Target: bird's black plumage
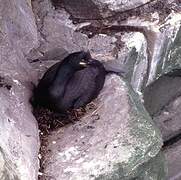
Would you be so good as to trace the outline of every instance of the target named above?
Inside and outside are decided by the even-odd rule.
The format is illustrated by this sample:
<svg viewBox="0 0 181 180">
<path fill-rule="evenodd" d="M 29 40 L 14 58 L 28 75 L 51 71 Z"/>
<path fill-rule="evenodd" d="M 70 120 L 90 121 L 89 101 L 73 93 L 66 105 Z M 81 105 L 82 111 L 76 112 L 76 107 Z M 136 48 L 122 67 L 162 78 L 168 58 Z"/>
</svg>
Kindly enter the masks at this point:
<svg viewBox="0 0 181 180">
<path fill-rule="evenodd" d="M 96 60 L 91 59 L 90 53 L 83 52 L 77 52 L 71 54 L 67 57 L 60 63 L 58 63 L 49 68 L 42 78 L 37 86 L 34 91 L 34 99 L 35 103 L 52 109 L 59 112 L 64 112 L 74 108 L 78 108 L 87 104 L 97 97 L 104 84 L 106 72 L 102 63 Z M 84 65 L 86 64 L 88 66 L 84 67 L 81 64 L 83 59 Z"/>
<path fill-rule="evenodd" d="M 92 60 L 89 64 L 89 66 L 82 70 L 76 72 L 67 85 L 65 94 L 64 95 L 62 103 L 63 101 L 65 108 L 66 109 L 70 104 L 70 99 L 72 99 L 72 102 L 71 107 L 74 108 L 78 108 L 84 106 L 90 102 L 97 97 L 104 85 L 106 72 L 103 66 L 100 62 L 96 60 Z"/>
</svg>

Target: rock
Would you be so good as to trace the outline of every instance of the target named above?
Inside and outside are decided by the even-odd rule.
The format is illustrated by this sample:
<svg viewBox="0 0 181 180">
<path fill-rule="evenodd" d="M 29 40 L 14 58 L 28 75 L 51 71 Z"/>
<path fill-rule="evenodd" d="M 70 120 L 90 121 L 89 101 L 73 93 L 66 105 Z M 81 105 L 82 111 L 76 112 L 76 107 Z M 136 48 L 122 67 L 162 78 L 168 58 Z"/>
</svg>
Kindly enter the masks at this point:
<svg viewBox="0 0 181 180">
<path fill-rule="evenodd" d="M 1 9 L 1 34 L 6 35 L 7 38 L 14 47 L 15 48 L 19 49 L 20 48 L 23 53 L 26 54 L 30 51 L 31 48 L 37 46 L 37 31 L 35 21 L 31 7 L 26 1 L 20 0 L 16 1 L 10 0 L 11 1 L 6 1 L 3 5 Z M 7 7 L 4 10 L 3 7 Z"/>
<path fill-rule="evenodd" d="M 133 88 L 136 92 L 142 92 L 145 86 L 146 78 L 147 78 L 148 64 L 147 43 L 146 39 L 142 33 L 138 32 L 133 32 L 135 33 L 125 33 L 122 37 L 122 42 L 126 45 L 121 48 L 119 53 L 118 58 L 119 61 L 124 63 L 123 67 L 126 69 L 127 69 L 126 78 L 131 84 Z M 123 56 L 124 54 L 124 58 Z"/>
<path fill-rule="evenodd" d="M 38 46 L 37 31 L 34 16 L 29 2 L 25 0 L 8 0 L 10 1 L 1 2 L 0 15 L 1 19 L 0 26 L 0 74 L 0 103 L 1 101 L 0 111 L 0 179 L 4 180 L 8 179 L 13 180 L 15 179 L 20 180 L 37 180 L 39 164 L 38 160 L 39 140 L 37 123 L 33 115 L 29 100 L 31 93 L 31 81 L 36 81 L 36 72 L 32 70 L 32 69 L 25 58 L 32 48 L 36 48 Z"/>
<path fill-rule="evenodd" d="M 60 4 L 60 2 L 56 0 L 52 0 L 54 6 L 58 8 L 63 4 L 63 5 L 68 12 L 75 18 L 84 19 L 99 19 L 111 16 L 118 12 L 122 12 L 128 10 L 133 9 L 140 6 L 145 4 L 149 2 L 151 0 L 137 0 L 133 2 L 134 1 L 127 0 L 129 1 L 121 0 L 90 0 L 92 1 L 86 0 L 82 0 L 72 1 L 74 0 L 67 1 L 63 0 Z"/>
<path fill-rule="evenodd" d="M 181 59 L 181 25 L 180 28 L 175 29 L 175 37 L 173 38 L 174 40 L 171 44 L 167 53 L 166 59 L 164 65 L 164 72 L 167 73 L 173 71 L 175 70 L 173 69 L 181 69 L 181 64 L 179 60 Z M 181 23 L 181 20 L 180 21 Z"/>
<path fill-rule="evenodd" d="M 165 157 L 162 151 L 157 155 L 157 156 L 153 158 L 148 162 L 144 164 L 141 166 L 140 167 L 141 175 L 140 173 L 138 177 L 137 178 L 137 179 L 144 180 L 158 180 L 162 179 L 165 180 L 167 177 L 168 172 L 167 163 L 165 161 Z"/>
<path fill-rule="evenodd" d="M 180 134 L 181 130 L 180 120 L 181 116 L 181 112 L 180 108 L 181 104 L 181 98 L 179 97 L 170 102 L 167 106 L 165 106 L 159 114 L 160 115 L 155 116 L 154 119 L 154 120 L 157 124 L 162 133 L 162 134 L 164 141 L 167 141 L 174 137 L 175 137 Z"/>
<path fill-rule="evenodd" d="M 46 175 L 56 179 L 72 180 L 71 179 L 77 180 L 100 179 L 126 179 L 139 178 L 142 171 L 144 174 L 148 169 L 143 172 L 142 168 L 140 168 L 143 164 L 148 162 L 159 153 L 162 143 L 159 131 L 154 125 L 149 115 L 145 110 L 138 97 L 124 80 L 115 75 L 111 75 L 106 78 L 106 82 L 101 94 L 98 96 L 97 108 L 94 112 L 90 112 L 84 116 L 81 120 L 73 125 L 69 125 L 52 133 L 49 137 L 48 149 L 49 153 L 46 158 L 45 171 Z M 163 162 L 157 166 L 157 169 L 163 169 Z M 156 172 L 154 176 L 158 176 Z M 162 179 L 163 175 L 159 178 Z"/>
<path fill-rule="evenodd" d="M 109 36 L 110 35 L 103 34 L 100 34 L 96 35 L 90 39 L 88 44 L 87 49 L 89 49 L 93 57 L 100 60 L 100 61 L 104 61 L 115 60 L 116 56 L 116 52 L 115 51 L 117 38 Z"/>
<path fill-rule="evenodd" d="M 181 169 L 180 165 L 181 161 L 181 157 L 180 153 L 181 149 L 181 141 L 178 141 L 178 142 L 170 146 L 164 150 L 165 155 L 167 163 L 168 163 L 168 175 L 167 179 L 179 180 L 181 179 L 181 175 L 180 173 Z"/>
<path fill-rule="evenodd" d="M 174 77 L 166 76 L 166 75 L 161 77 L 153 83 L 146 87 L 144 93 L 144 103 L 147 110 L 150 114 L 151 116 L 155 116 L 167 105 L 178 96 L 180 95 L 181 89 L 181 78 L 179 77 Z"/>
<path fill-rule="evenodd" d="M 96 5 L 94 1 L 84 0 L 86 1 L 80 0 L 76 1 L 62 1 L 63 4 L 66 10 L 72 15 L 74 15 L 72 16 L 76 18 L 91 19 L 100 19 L 101 17 L 100 10 L 98 6 Z M 58 4 L 57 4 L 56 0 L 53 0 L 55 8 L 56 7 L 57 7 Z"/>
<path fill-rule="evenodd" d="M 27 89 L 27 87 L 23 85 L 20 81 L 14 79 L 14 82 L 9 80 L 10 84 L 5 87 L 1 87 L 0 92 L 0 98 L 1 104 L 0 115 L 1 113 L 0 120 L 1 118 L 0 125 L 0 132 L 1 130 L 0 139 L 0 146 L 5 158 L 5 163 L 14 171 L 8 171 L 10 174 L 6 176 L 11 176 L 11 173 L 15 175 L 20 179 L 36 179 L 38 171 L 38 159 L 37 159 L 39 144 L 38 130 L 37 123 L 32 114 L 30 105 L 29 103 L 30 93 Z M 8 86 L 11 88 L 9 91 Z"/>
<path fill-rule="evenodd" d="M 150 114 L 154 117 L 154 121 L 156 122 L 158 126 L 161 130 L 164 140 L 167 141 L 180 133 L 179 118 L 180 114 L 179 105 L 179 98 L 181 91 L 181 85 L 180 87 L 181 80 L 180 75 L 181 77 L 181 72 L 179 60 L 181 52 L 180 48 L 181 44 L 180 38 L 181 36 L 180 23 L 181 21 L 180 16 L 174 15 L 176 16 L 171 16 L 166 24 L 169 25 L 169 28 L 165 28 L 157 40 L 153 54 L 148 81 L 144 93 L 144 103 L 146 108 Z"/>
<path fill-rule="evenodd" d="M 117 69 L 115 70 L 119 69 L 124 72 L 124 76 L 128 82 L 132 85 L 133 89 L 137 92 L 142 92 L 145 86 L 147 75 L 148 64 L 147 45 L 146 39 L 142 33 L 138 32 L 131 32 L 127 33 L 121 33 L 123 34 L 118 33 L 113 37 L 115 38 L 110 38 L 110 36 L 102 35 L 101 34 L 97 36 L 97 35 L 89 40 L 89 45 L 88 47 L 92 53 L 94 57 L 103 61 L 106 67 L 110 65 L 111 68 L 112 66 L 112 70 Z M 100 37 L 103 36 L 102 38 Z"/>
<path fill-rule="evenodd" d="M 179 76 L 175 76 L 172 74 L 173 76 L 170 76 L 166 75 L 161 77 L 153 83 L 147 87 L 146 88 L 144 94 L 144 102 L 145 106 L 148 111 L 152 116 L 153 117 L 155 122 L 158 126 L 162 133 L 162 134 L 164 141 L 167 141 L 172 138 L 176 136 L 181 133 L 180 118 L 181 114 L 180 113 L 180 108 L 181 100 L 180 96 L 181 90 L 181 70 L 178 71 L 180 72 L 177 72 Z"/>
<path fill-rule="evenodd" d="M 61 49 L 70 53 L 74 51 L 78 51 L 87 47 L 88 40 L 87 36 L 75 31 L 76 27 L 69 18 L 70 18 L 70 16 L 65 10 L 55 11 L 54 9 L 48 0 L 44 0 L 46 1 L 34 1 L 32 2 L 33 6 L 33 10 L 35 13 L 36 21 L 38 26 L 39 34 L 40 46 L 38 47 L 38 51 L 39 51 L 43 54 L 49 51 L 54 51 L 54 49 Z M 31 59 L 31 56 L 28 58 Z"/>
<path fill-rule="evenodd" d="M 74 32 L 74 29 L 75 27 L 69 19 L 68 20 L 69 16 L 65 11 L 61 11 L 61 13 L 51 12 L 49 12 L 47 16 L 44 18 L 44 22 L 42 32 L 46 38 L 46 45 L 47 50 L 54 48 L 63 48 L 69 52 L 76 51 L 80 50 L 81 47 L 87 47 L 87 38 L 86 36 L 79 33 Z"/>
<path fill-rule="evenodd" d="M 9 167 L 8 166 L 5 162 L 6 162 L 5 158 L 2 156 L 4 155 L 2 151 L 0 151 L 0 176 L 1 180 L 7 180 L 7 179 L 11 180 L 18 179 L 18 178 L 14 171 Z"/>
<path fill-rule="evenodd" d="M 147 85 L 151 83 L 159 77 L 164 74 L 176 69 L 180 68 L 179 60 L 180 52 L 180 43 L 181 45 L 180 36 L 180 31 L 181 33 L 180 26 L 181 18 L 180 13 L 172 13 L 174 14 L 170 14 L 165 23 L 161 26 L 159 26 L 159 31 L 155 29 L 158 32 L 155 34 L 155 38 L 151 55 L 150 73 L 149 74 Z"/>
<path fill-rule="evenodd" d="M 133 2 L 134 1 L 128 0 L 104 0 L 106 1 L 102 0 L 94 0 L 96 4 L 97 4 L 101 7 L 100 8 L 102 7 L 102 10 L 100 11 L 103 11 L 103 7 L 107 7 L 109 11 L 119 12 L 122 11 L 120 12 L 125 11 L 131 9 L 133 9 L 140 6 L 145 4 L 149 2 L 151 0 L 137 0 Z"/>
<path fill-rule="evenodd" d="M 181 83 L 181 77 L 177 76 L 170 76 L 166 75 L 161 77 L 145 88 L 144 95 L 144 101 L 145 107 L 150 114 L 154 119 L 155 122 L 159 128 L 161 130 L 164 141 L 166 141 L 173 137 L 177 135 L 181 132 L 180 119 L 180 103 Z"/>
</svg>

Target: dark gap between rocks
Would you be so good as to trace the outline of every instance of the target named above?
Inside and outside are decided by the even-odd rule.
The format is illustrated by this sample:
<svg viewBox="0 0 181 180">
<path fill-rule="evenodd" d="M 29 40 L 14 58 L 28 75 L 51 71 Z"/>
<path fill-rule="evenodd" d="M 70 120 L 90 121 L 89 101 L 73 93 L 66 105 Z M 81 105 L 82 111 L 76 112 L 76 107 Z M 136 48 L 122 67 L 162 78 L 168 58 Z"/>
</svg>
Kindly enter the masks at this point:
<svg viewBox="0 0 181 180">
<path fill-rule="evenodd" d="M 6 82 L 5 78 L 0 76 L 0 88 L 3 87 L 1 88 L 6 88 L 7 90 L 11 90 L 12 86 L 8 83 Z"/>
<path fill-rule="evenodd" d="M 69 111 L 67 116 L 63 116 L 60 114 L 46 108 L 40 107 L 38 107 L 34 108 L 33 113 L 38 122 L 40 139 L 41 144 L 39 154 L 40 166 L 38 179 L 41 180 L 48 180 L 52 177 L 47 176 L 49 175 L 44 174 L 44 167 L 46 163 L 46 158 L 45 160 L 46 155 L 51 151 L 48 149 L 47 150 L 48 140 L 48 136 L 54 131 L 68 124 L 72 124 L 79 120 L 85 115 L 87 111 L 92 111 L 96 109 L 96 107 L 94 103 L 89 103 L 85 108 L 81 108 L 74 110 Z"/>
<path fill-rule="evenodd" d="M 170 146 L 171 146 L 176 143 L 181 139 L 181 133 L 179 133 L 179 134 L 175 136 L 170 139 L 165 141 L 163 145 L 163 149 L 165 149 L 169 147 Z"/>
</svg>

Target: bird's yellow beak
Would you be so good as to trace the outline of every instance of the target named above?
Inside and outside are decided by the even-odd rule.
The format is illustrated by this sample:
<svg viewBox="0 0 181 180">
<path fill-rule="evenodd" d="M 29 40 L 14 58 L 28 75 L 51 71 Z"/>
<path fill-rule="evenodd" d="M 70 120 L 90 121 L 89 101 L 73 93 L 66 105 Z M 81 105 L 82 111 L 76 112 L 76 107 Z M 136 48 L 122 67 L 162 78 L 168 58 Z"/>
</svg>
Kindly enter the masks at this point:
<svg viewBox="0 0 181 180">
<path fill-rule="evenodd" d="M 85 62 L 80 62 L 79 64 L 84 67 L 87 67 L 87 63 Z"/>
</svg>

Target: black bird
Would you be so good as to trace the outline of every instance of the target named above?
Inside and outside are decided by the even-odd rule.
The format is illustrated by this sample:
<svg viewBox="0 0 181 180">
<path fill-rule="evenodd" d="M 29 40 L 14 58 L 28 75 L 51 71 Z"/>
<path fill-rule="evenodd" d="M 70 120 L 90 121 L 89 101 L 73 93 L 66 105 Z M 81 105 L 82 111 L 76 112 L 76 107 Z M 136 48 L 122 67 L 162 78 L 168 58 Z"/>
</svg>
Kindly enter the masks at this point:
<svg viewBox="0 0 181 180">
<path fill-rule="evenodd" d="M 78 108 L 84 106 L 90 102 L 97 97 L 104 84 L 106 72 L 102 63 L 96 60 L 91 59 L 90 53 L 81 51 L 82 52 L 76 52 L 71 54 L 67 57 L 61 62 L 57 63 L 48 69 L 34 91 L 34 104 L 43 106 L 54 110 L 61 113 L 71 109 Z"/>
<path fill-rule="evenodd" d="M 87 64 L 89 65 L 85 68 L 81 70 L 76 72 L 67 85 L 65 94 L 64 95 L 62 101 L 61 107 L 63 107 L 65 109 L 69 108 L 73 108 L 75 109 L 86 105 L 89 103 L 98 96 L 100 92 L 103 87 L 105 80 L 106 72 L 104 67 L 101 62 L 100 62 L 97 60 L 92 60 Z M 72 100 L 70 103 L 70 99 Z"/>
</svg>

